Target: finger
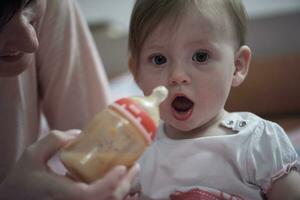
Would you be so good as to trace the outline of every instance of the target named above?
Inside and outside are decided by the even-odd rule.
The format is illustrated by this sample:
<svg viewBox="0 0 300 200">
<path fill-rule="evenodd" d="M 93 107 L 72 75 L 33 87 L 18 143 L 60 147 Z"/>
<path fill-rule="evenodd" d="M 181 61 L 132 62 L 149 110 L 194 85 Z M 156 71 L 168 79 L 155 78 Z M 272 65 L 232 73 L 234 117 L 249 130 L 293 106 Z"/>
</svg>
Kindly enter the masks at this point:
<svg viewBox="0 0 300 200">
<path fill-rule="evenodd" d="M 128 182 L 132 183 L 135 177 L 136 177 L 140 170 L 140 165 L 137 163 L 135 163 L 130 169 L 124 178 L 124 181 L 128 181 Z"/>
<path fill-rule="evenodd" d="M 137 194 L 131 195 L 127 195 L 125 199 L 126 200 L 138 200 L 139 198 L 139 194 L 135 193 Z"/>
<path fill-rule="evenodd" d="M 117 199 L 122 199 L 129 191 L 132 183 L 134 179 L 137 175 L 140 169 L 140 168 L 139 164 L 136 163 L 128 172 L 124 177 L 118 186 L 113 193 L 114 198 Z"/>
<path fill-rule="evenodd" d="M 76 177 L 68 172 L 66 172 L 65 175 L 65 177 L 75 182 L 80 182 L 80 180 Z"/>
<path fill-rule="evenodd" d="M 45 163 L 62 147 L 72 140 L 76 138 L 75 134 L 76 135 L 80 134 L 80 130 L 72 130 L 65 132 L 54 130 L 53 130 L 45 137 L 33 145 L 32 145 L 31 149 L 34 153 L 35 154 L 35 158 Z"/>
<path fill-rule="evenodd" d="M 132 200 L 138 200 L 139 198 L 139 194 L 137 193 L 132 196 Z"/>
<path fill-rule="evenodd" d="M 90 190 L 92 195 L 100 195 L 104 198 L 103 199 L 110 197 L 115 189 L 118 185 L 126 173 L 126 167 L 124 166 L 117 166 L 114 168 L 106 174 L 103 178 L 98 180 L 90 185 L 89 190 Z"/>
</svg>

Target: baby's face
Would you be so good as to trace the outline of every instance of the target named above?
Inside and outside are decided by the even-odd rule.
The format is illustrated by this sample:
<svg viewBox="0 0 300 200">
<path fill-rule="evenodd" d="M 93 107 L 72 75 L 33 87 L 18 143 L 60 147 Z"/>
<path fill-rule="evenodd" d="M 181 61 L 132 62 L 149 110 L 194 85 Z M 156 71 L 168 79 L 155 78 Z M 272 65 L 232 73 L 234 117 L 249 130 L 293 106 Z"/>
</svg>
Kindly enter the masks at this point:
<svg viewBox="0 0 300 200">
<path fill-rule="evenodd" d="M 152 89 L 159 85 L 165 85 L 169 90 L 169 95 L 166 101 L 163 102 L 160 108 L 162 118 L 169 127 L 182 131 L 189 131 L 203 125 L 218 115 L 223 109 L 231 87 L 233 76 L 235 72 L 235 42 L 227 31 L 222 32 L 212 23 L 216 20 L 221 20 L 223 16 L 219 16 L 220 19 L 209 19 L 192 12 L 189 12 L 176 27 L 171 27 L 165 23 L 161 23 L 147 38 L 142 48 L 141 52 L 136 80 L 139 86 L 147 96 L 151 93 Z"/>
</svg>

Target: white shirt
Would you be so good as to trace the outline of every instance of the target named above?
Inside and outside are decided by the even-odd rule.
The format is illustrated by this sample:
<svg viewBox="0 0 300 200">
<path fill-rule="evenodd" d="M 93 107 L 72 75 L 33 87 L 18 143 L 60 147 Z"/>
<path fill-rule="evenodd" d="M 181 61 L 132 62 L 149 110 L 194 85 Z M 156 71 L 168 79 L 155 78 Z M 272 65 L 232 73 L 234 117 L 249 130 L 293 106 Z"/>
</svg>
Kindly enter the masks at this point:
<svg viewBox="0 0 300 200">
<path fill-rule="evenodd" d="M 102 64 L 87 25 L 73 0 L 48 0 L 45 14 L 42 19 L 40 28 L 37 33 L 40 45 L 38 52 L 31 55 L 31 60 L 29 68 L 18 76 L 11 78 L 0 78 L 0 172 L 0 184 L 9 172 L 26 147 L 36 141 L 40 134 L 40 128 L 41 110 L 43 110 L 47 120 L 51 129 L 67 130 L 68 129 L 81 128 L 99 111 L 104 108 L 108 101 L 108 84 Z"/>
<path fill-rule="evenodd" d="M 300 166 L 297 160 L 297 155 L 285 132 L 275 123 L 262 119 L 255 115 L 250 113 L 231 113 L 223 120 L 222 125 L 235 131 L 235 134 L 229 135 L 205 137 L 195 139 L 173 140 L 166 136 L 161 125 L 158 130 L 156 139 L 139 161 L 141 165 L 141 171 L 138 180 L 141 187 L 141 199 L 169 199 L 176 200 L 192 198 L 195 199 L 215 200 L 222 199 L 239 199 L 255 200 L 262 199 L 261 193 L 266 193 L 274 181 L 290 171 L 292 167 L 296 167 L 300 172 Z"/>
</svg>

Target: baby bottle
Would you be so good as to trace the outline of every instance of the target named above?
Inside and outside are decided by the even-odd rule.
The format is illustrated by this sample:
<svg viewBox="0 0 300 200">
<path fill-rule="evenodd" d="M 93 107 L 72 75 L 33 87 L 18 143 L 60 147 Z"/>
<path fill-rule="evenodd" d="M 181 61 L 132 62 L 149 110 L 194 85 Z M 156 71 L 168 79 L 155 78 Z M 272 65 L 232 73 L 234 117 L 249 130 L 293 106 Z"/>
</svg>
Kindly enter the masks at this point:
<svg viewBox="0 0 300 200">
<path fill-rule="evenodd" d="M 159 119 L 159 105 L 167 96 L 168 92 L 165 87 L 160 86 L 155 88 L 150 96 L 140 97 L 121 98 L 110 105 L 95 116 L 82 132 L 79 137 L 63 148 L 60 154 L 60 159 L 71 175 L 85 182 L 91 182 L 102 177 L 112 168 L 117 165 L 124 165 L 130 168 L 151 142 L 154 136 Z"/>
</svg>

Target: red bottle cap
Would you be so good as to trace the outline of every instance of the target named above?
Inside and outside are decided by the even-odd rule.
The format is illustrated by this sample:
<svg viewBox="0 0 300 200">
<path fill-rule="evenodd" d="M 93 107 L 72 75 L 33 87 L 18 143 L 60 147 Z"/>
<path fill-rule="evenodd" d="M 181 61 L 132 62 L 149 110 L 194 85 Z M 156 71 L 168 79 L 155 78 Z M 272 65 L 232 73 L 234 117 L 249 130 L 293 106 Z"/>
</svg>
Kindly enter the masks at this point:
<svg viewBox="0 0 300 200">
<path fill-rule="evenodd" d="M 154 122 L 150 116 L 144 110 L 140 105 L 131 99 L 129 98 L 122 98 L 109 105 L 118 111 L 126 116 L 132 123 L 136 125 L 136 126 L 145 137 L 148 143 L 149 142 L 150 143 L 153 139 L 155 134 L 156 128 L 156 126 Z"/>
</svg>

